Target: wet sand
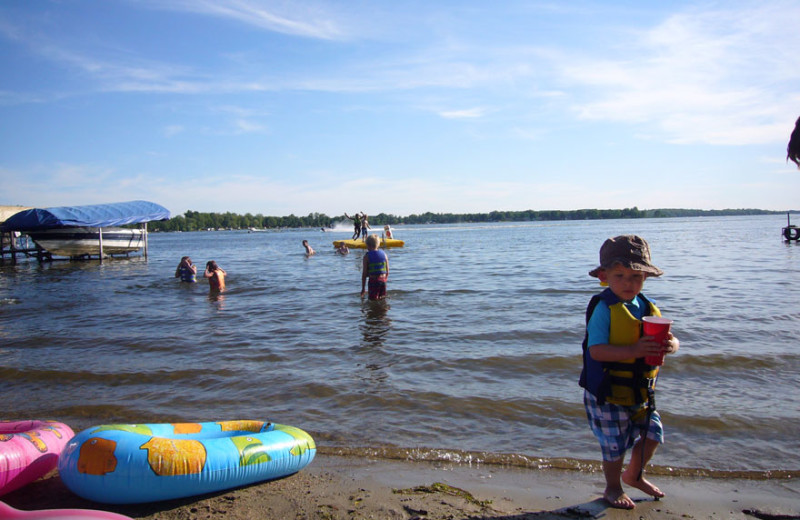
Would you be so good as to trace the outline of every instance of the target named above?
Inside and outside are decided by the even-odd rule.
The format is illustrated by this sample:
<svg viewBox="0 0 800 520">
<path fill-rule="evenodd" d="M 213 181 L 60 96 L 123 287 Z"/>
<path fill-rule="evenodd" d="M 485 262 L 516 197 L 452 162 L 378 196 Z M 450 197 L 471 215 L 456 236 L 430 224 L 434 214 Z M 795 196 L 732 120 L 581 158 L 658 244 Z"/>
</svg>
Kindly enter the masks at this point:
<svg viewBox="0 0 800 520">
<path fill-rule="evenodd" d="M 309 466 L 297 474 L 278 480 L 215 494 L 164 502 L 135 505 L 106 505 L 87 501 L 71 493 L 54 473 L 0 499 L 15 508 L 29 510 L 72 508 L 106 510 L 139 519 L 166 520 L 364 519 L 499 520 L 601 518 L 606 519 L 758 519 L 775 520 L 800 519 L 800 478 L 775 480 L 740 480 L 654 476 L 654 481 L 668 496 L 656 501 L 633 489 L 629 494 L 638 503 L 633 511 L 611 510 L 602 500 L 602 474 L 557 470 L 533 470 L 482 465 L 478 466 L 361 459 L 319 454 Z"/>
</svg>

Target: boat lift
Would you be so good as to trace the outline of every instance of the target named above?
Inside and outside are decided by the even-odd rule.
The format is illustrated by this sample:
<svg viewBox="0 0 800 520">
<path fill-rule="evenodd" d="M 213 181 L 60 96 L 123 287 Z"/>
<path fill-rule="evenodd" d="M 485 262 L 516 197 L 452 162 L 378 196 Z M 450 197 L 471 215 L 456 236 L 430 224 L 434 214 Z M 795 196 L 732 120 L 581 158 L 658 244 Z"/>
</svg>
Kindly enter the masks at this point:
<svg viewBox="0 0 800 520">
<path fill-rule="evenodd" d="M 787 226 L 782 228 L 782 235 L 787 242 L 791 242 L 792 241 L 797 242 L 800 238 L 800 227 L 791 224 L 790 219 L 790 213 L 787 213 Z"/>
<path fill-rule="evenodd" d="M 143 238 L 144 257 L 148 255 L 147 222 L 155 220 L 169 220 L 170 212 L 162 206 L 148 201 L 132 201 L 98 205 L 26 209 L 12 214 L 0 225 L 0 262 L 4 262 L 6 254 L 10 255 L 12 263 L 16 262 L 17 255 L 34 256 L 41 262 L 53 260 L 53 252 L 49 251 L 30 239 L 26 234 L 42 231 L 72 229 L 93 229 L 97 240 L 96 251 L 69 256 L 70 259 L 90 258 L 97 254 L 101 263 L 105 255 L 103 229 L 134 224 L 138 224 Z M 126 254 L 118 251 L 107 255 Z"/>
</svg>

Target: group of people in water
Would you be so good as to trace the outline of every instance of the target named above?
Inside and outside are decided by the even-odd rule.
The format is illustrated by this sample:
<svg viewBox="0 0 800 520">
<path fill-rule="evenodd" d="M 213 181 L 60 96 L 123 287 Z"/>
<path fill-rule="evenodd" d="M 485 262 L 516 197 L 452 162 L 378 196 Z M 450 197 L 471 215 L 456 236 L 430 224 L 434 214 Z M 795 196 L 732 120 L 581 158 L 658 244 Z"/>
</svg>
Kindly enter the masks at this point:
<svg viewBox="0 0 800 520">
<path fill-rule="evenodd" d="M 302 245 L 304 246 L 306 257 L 309 257 L 316 254 L 316 251 L 312 248 L 307 240 L 303 240 Z M 336 253 L 343 255 L 349 254 L 349 248 L 346 243 L 345 244 L 343 240 L 336 249 Z"/>
<path fill-rule="evenodd" d="M 365 242 L 367 249 L 362 261 L 362 273 L 361 296 L 368 294 L 369 300 L 383 300 L 386 296 L 386 287 L 389 271 L 389 265 L 388 256 L 385 251 L 379 250 L 381 239 L 377 234 L 366 236 L 366 231 L 369 227 L 366 214 L 362 213 L 357 221 L 359 233 L 363 230 Z M 206 265 L 203 275 L 208 279 L 210 291 L 218 293 L 224 291 L 226 272 L 213 260 L 209 260 Z M 181 282 L 197 283 L 197 267 L 188 256 L 183 256 L 175 271 L 175 278 L 179 278 Z M 305 250 L 306 258 L 317 254 L 306 239 L 301 242 Z M 337 253 L 343 255 L 349 254 L 349 247 L 342 241 L 336 249 Z M 391 239 L 391 228 L 387 225 L 384 230 Z"/>
<path fill-rule="evenodd" d="M 206 265 L 204 273 L 204 277 L 208 279 L 210 290 L 214 292 L 222 292 L 225 288 L 225 278 L 227 274 L 224 269 L 218 266 L 214 260 L 209 260 Z M 197 269 L 189 256 L 183 256 L 175 272 L 175 277 L 180 278 L 181 282 L 196 283 Z"/>
<path fill-rule="evenodd" d="M 389 263 L 388 256 L 384 250 L 380 250 L 381 238 L 376 234 L 369 235 L 367 230 L 371 229 L 368 222 L 368 217 L 366 213 L 360 212 L 351 217 L 345 213 L 346 217 L 354 221 L 354 233 L 351 240 L 356 240 L 360 235 L 366 246 L 367 250 L 362 259 L 362 273 L 361 294 L 362 298 L 367 294 L 369 300 L 383 300 L 386 296 L 386 288 L 389 272 Z M 340 241 L 336 249 L 336 253 L 343 255 L 349 254 L 349 248 L 344 241 Z M 302 244 L 305 250 L 306 257 L 310 257 L 316 253 L 307 240 L 303 240 Z M 385 225 L 384 230 L 384 238 L 392 238 L 392 231 L 389 225 Z"/>
<path fill-rule="evenodd" d="M 367 294 L 369 300 L 383 300 L 386 296 L 386 289 L 389 272 L 389 261 L 387 253 L 379 248 L 382 239 L 376 234 L 368 235 L 368 231 L 371 227 L 368 222 L 368 215 L 363 212 L 357 213 L 352 217 L 345 213 L 345 217 L 354 221 L 354 233 L 350 240 L 357 240 L 360 236 L 365 243 L 367 250 L 362 259 L 362 267 L 361 294 L 362 298 Z M 340 241 L 336 250 L 337 254 L 345 255 L 349 253 L 349 248 L 344 241 Z M 302 241 L 307 257 L 312 256 L 315 252 L 306 239 Z M 391 239 L 393 234 L 390 226 L 386 225 L 383 232 L 384 238 Z"/>
<path fill-rule="evenodd" d="M 364 241 L 366 245 L 367 250 L 362 259 L 361 297 L 368 295 L 368 300 L 383 300 L 386 296 L 386 289 L 389 272 L 389 260 L 386 251 L 378 249 L 382 240 L 376 233 L 365 237 Z M 338 254 L 346 255 L 350 252 L 348 246 L 342 240 L 336 250 Z M 310 257 L 316 253 L 307 240 L 302 240 L 306 253 L 306 257 Z"/>
</svg>

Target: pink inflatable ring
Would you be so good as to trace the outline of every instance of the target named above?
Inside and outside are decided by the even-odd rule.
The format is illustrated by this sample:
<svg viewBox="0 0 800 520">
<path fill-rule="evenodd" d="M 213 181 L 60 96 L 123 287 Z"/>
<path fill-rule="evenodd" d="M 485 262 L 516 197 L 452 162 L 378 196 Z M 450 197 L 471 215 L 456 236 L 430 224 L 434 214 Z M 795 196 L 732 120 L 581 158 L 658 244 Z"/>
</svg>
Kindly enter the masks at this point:
<svg viewBox="0 0 800 520">
<path fill-rule="evenodd" d="M 0 421 L 0 495 L 13 491 L 47 474 L 57 466 L 59 456 L 64 447 L 74 435 L 73 429 L 60 422 L 28 420 L 12 422 Z"/>
</svg>

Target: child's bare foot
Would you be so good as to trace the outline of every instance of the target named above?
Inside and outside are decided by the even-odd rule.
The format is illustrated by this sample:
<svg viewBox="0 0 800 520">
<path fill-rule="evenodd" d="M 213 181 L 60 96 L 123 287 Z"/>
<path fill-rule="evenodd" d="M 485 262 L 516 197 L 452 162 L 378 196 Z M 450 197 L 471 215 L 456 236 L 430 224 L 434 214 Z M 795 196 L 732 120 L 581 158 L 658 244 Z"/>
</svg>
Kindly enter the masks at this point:
<svg viewBox="0 0 800 520">
<path fill-rule="evenodd" d="M 635 477 L 631 478 L 623 474 L 622 477 L 623 482 L 628 485 L 636 488 L 647 494 L 656 498 L 663 498 L 665 495 L 660 489 L 642 477 L 639 481 Z"/>
<path fill-rule="evenodd" d="M 611 507 L 619 509 L 625 509 L 629 510 L 635 508 L 635 503 L 622 490 L 616 491 L 607 490 L 604 494 L 604 499 Z"/>
</svg>

